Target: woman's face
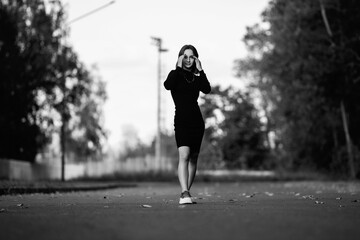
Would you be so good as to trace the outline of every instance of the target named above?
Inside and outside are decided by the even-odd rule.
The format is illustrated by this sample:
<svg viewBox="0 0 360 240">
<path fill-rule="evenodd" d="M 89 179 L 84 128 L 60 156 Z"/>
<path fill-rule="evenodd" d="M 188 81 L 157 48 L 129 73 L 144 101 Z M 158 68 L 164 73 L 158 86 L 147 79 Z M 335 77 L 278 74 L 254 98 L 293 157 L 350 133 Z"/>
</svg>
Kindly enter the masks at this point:
<svg viewBox="0 0 360 240">
<path fill-rule="evenodd" d="M 195 60 L 193 51 L 190 49 L 186 49 L 184 52 L 183 65 L 186 69 L 190 69 L 193 65 Z"/>
</svg>

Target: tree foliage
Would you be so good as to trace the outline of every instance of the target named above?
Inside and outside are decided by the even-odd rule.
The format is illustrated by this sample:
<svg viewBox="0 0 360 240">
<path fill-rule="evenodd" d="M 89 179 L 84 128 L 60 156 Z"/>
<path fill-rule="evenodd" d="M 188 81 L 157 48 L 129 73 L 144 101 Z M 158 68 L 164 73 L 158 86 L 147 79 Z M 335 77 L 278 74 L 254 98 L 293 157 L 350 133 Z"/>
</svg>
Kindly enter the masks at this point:
<svg viewBox="0 0 360 240">
<path fill-rule="evenodd" d="M 266 156 L 269 148 L 266 145 L 264 128 L 257 111 L 248 93 L 243 93 L 230 87 L 223 90 L 218 86 L 214 86 L 211 93 L 203 96 L 201 106 L 206 124 L 206 128 L 201 159 L 207 160 L 212 164 L 213 168 L 223 167 L 230 168 L 255 169 L 266 168 Z"/>
<path fill-rule="evenodd" d="M 252 86 L 259 91 L 269 123 L 267 131 L 273 133 L 283 154 L 291 167 L 310 166 L 323 170 L 348 171 L 354 166 L 351 159 L 359 149 L 360 141 L 359 129 L 360 115 L 359 100 L 360 102 L 360 44 L 359 40 L 360 31 L 357 26 L 360 19 L 360 2 L 353 0 L 342 1 L 338 0 L 295 0 L 291 1 L 281 0 L 272 0 L 262 15 L 263 22 L 247 28 L 247 33 L 244 37 L 244 41 L 248 49 L 248 56 L 235 62 L 239 76 L 252 78 L 253 82 Z M 348 127 L 348 134 L 343 130 Z"/>
<path fill-rule="evenodd" d="M 69 121 L 69 127 L 66 132 L 69 143 L 77 143 L 82 153 L 91 153 L 93 148 L 99 150 L 101 146 L 100 142 L 105 136 L 100 119 L 101 112 L 100 105 L 106 100 L 106 95 L 103 82 L 99 79 L 94 78 L 78 58 L 77 54 L 65 41 L 68 29 L 65 23 L 65 11 L 60 1 L 52 1 L 47 4 L 42 0 L 28 1 L 24 0 L 14 1 L 0 0 L 0 7 L 0 142 L 0 158 L 9 158 L 30 161 L 34 161 L 36 154 L 40 151 L 51 141 L 52 135 L 58 131 L 62 120 Z M 81 132 L 82 137 L 73 136 L 76 131 Z M 78 141 L 82 138 L 82 142 Z"/>
</svg>

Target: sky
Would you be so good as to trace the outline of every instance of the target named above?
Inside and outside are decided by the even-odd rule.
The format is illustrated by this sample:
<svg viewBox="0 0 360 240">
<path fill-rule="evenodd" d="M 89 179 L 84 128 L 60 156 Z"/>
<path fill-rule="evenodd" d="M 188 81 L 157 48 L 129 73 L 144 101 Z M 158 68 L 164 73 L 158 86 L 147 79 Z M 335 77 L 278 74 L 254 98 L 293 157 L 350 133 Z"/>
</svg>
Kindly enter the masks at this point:
<svg viewBox="0 0 360 240">
<path fill-rule="evenodd" d="M 117 149 L 128 140 L 124 137 L 127 130 L 135 131 L 143 142 L 149 143 L 156 134 L 157 120 L 158 58 L 158 50 L 150 37 L 158 37 L 162 39 L 163 47 L 169 51 L 161 53 L 161 88 L 162 124 L 163 128 L 169 131 L 173 131 L 174 106 L 169 92 L 164 89 L 162 84 L 171 70 L 175 68 L 178 53 L 181 47 L 186 44 L 192 44 L 197 48 L 202 66 L 211 84 L 226 87 L 231 85 L 240 88 L 244 86 L 241 79 L 235 77 L 235 73 L 233 69 L 235 60 L 246 56 L 246 51 L 242 39 L 246 31 L 246 26 L 250 26 L 261 21 L 260 15 L 270 0 L 185 0 L 181 1 L 167 0 L 117 0 L 113 4 L 70 24 L 70 33 L 67 41 L 71 44 L 81 60 L 89 68 L 95 63 L 98 68 L 98 73 L 107 85 L 108 99 L 104 107 L 105 127 L 109 133 L 108 142 L 112 148 Z M 68 13 L 68 21 L 75 19 L 98 8 L 107 4 L 111 0 L 63 0 Z"/>
</svg>

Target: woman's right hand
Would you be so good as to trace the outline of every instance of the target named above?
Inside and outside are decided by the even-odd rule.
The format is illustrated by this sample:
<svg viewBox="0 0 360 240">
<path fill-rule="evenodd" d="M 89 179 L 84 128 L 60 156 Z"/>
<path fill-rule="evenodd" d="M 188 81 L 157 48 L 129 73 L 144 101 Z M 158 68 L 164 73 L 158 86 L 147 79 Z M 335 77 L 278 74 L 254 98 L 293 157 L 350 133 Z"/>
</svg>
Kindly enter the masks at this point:
<svg viewBox="0 0 360 240">
<path fill-rule="evenodd" d="M 184 55 L 183 55 L 179 56 L 177 63 L 177 66 L 181 68 L 182 68 L 182 66 Z"/>
</svg>

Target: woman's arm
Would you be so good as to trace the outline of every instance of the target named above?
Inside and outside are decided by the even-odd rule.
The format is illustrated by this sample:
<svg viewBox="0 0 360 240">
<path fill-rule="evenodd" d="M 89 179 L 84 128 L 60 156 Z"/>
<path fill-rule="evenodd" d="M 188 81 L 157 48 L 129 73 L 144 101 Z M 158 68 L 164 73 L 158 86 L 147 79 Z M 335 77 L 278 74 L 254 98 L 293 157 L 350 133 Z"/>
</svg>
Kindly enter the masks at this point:
<svg viewBox="0 0 360 240">
<path fill-rule="evenodd" d="M 196 67 L 200 75 L 199 78 L 199 86 L 198 86 L 200 91 L 206 94 L 210 93 L 211 89 L 211 87 L 206 75 L 203 70 L 202 65 L 199 59 L 195 56 L 192 56 L 196 59 L 195 60 Z"/>
<path fill-rule="evenodd" d="M 200 70 L 199 83 L 198 81 L 199 90 L 205 94 L 207 94 L 211 92 L 211 87 L 206 75 L 203 70 L 201 72 Z"/>
<path fill-rule="evenodd" d="M 164 85 L 165 89 L 170 90 L 174 89 L 175 85 L 176 85 L 176 81 L 178 74 L 181 69 L 182 68 L 178 67 L 174 70 L 170 71 L 170 72 L 167 77 L 167 78 L 164 83 Z"/>
</svg>

